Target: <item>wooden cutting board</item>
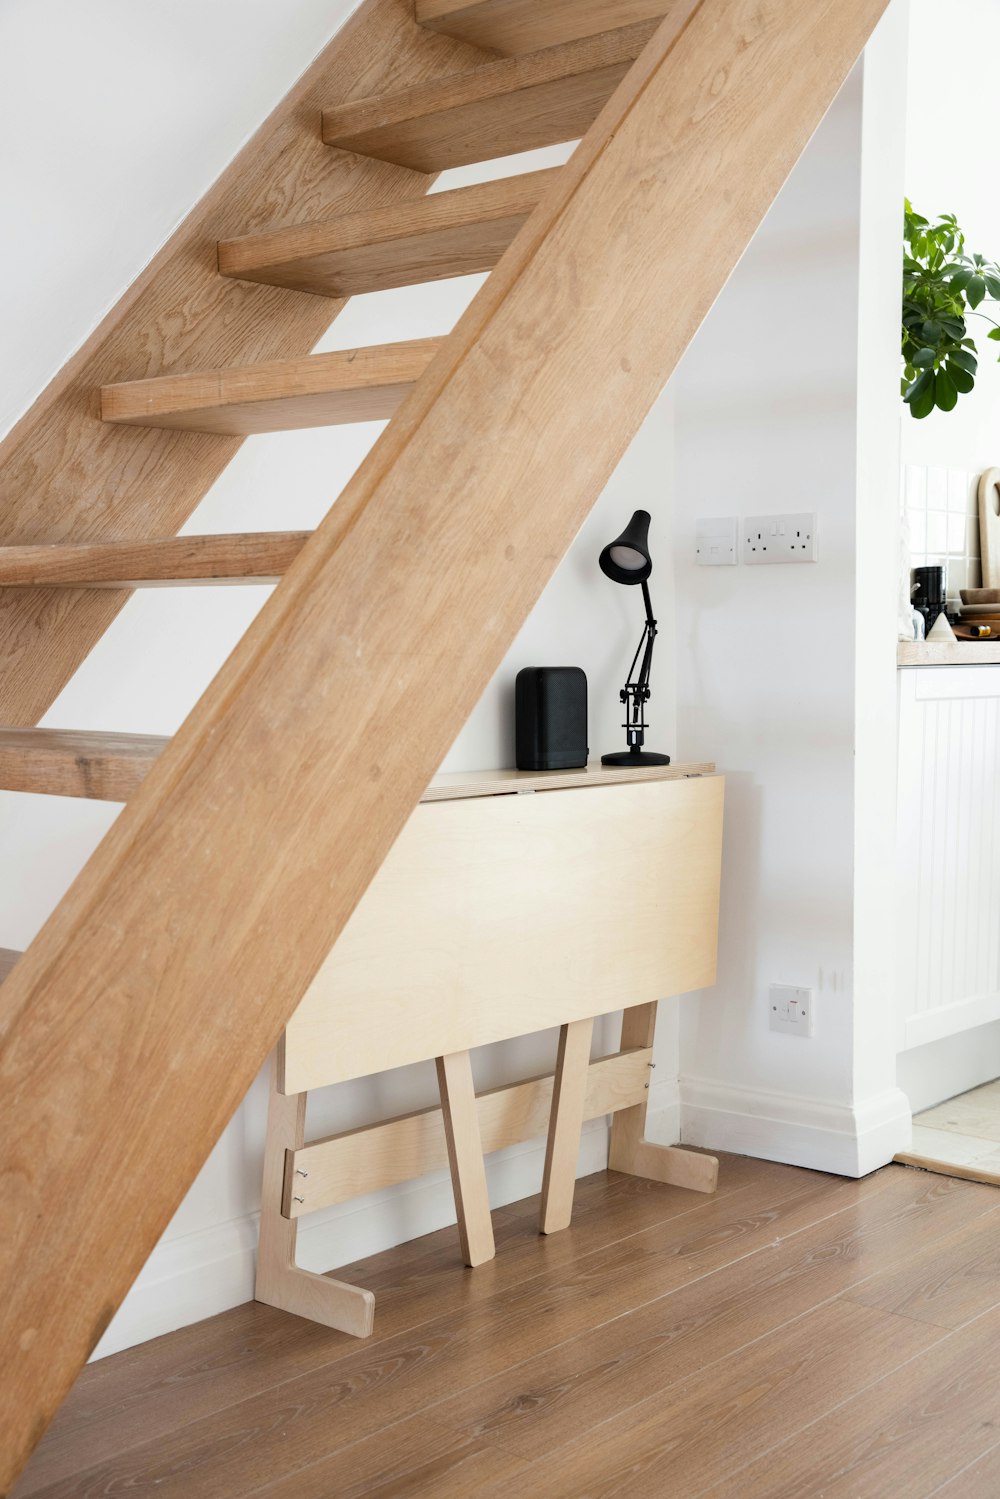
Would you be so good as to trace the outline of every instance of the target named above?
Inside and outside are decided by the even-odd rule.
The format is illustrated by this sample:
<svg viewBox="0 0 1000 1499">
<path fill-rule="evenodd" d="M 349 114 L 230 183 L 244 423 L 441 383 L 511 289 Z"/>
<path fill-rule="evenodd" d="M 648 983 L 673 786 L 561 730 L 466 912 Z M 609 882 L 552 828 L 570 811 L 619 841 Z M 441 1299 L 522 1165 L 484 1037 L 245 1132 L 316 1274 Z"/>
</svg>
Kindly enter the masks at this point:
<svg viewBox="0 0 1000 1499">
<path fill-rule="evenodd" d="M 982 474 L 979 485 L 979 505 L 983 584 L 987 588 L 1000 588 L 1000 467 L 991 467 Z"/>
</svg>

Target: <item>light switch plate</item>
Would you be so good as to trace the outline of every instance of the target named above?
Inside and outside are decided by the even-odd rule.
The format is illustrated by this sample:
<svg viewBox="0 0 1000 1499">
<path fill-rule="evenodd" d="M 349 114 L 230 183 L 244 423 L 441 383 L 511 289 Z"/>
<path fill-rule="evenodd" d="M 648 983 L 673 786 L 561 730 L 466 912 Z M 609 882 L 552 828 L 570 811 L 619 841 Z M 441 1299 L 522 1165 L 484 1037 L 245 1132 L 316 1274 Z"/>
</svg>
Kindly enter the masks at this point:
<svg viewBox="0 0 1000 1499">
<path fill-rule="evenodd" d="M 738 561 L 739 517 L 722 518 L 697 518 L 695 524 L 695 559 L 698 566 L 736 566 Z"/>
<path fill-rule="evenodd" d="M 814 512 L 797 514 L 747 516 L 743 522 L 743 561 L 748 565 L 817 562 L 816 519 Z"/>
<path fill-rule="evenodd" d="M 813 1009 L 814 997 L 812 988 L 777 984 L 770 985 L 769 999 L 770 1031 L 808 1038 L 813 1034 Z"/>
</svg>

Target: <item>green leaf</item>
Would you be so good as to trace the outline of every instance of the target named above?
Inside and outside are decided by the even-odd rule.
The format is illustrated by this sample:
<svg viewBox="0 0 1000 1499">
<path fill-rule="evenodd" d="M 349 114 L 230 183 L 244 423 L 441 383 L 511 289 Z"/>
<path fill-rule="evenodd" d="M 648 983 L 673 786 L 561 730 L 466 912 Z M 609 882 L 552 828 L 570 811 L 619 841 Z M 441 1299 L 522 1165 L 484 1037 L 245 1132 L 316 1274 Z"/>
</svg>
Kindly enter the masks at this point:
<svg viewBox="0 0 1000 1499">
<path fill-rule="evenodd" d="M 961 367 L 949 362 L 945 367 L 959 394 L 968 394 L 973 390 L 975 383 L 974 376 Z"/>
<path fill-rule="evenodd" d="M 940 323 L 934 320 L 928 320 L 923 323 L 922 332 L 922 336 L 925 342 L 932 345 L 937 343 L 941 337 L 943 330 Z"/>
<path fill-rule="evenodd" d="M 952 289 L 956 291 L 961 291 L 965 289 L 974 275 L 974 271 L 969 267 L 963 267 L 956 272 L 951 278 L 949 283 Z"/>
<path fill-rule="evenodd" d="M 917 378 L 904 394 L 904 398 L 908 403 L 917 400 L 929 391 L 933 397 L 934 381 L 933 371 L 925 370 L 919 374 Z"/>
<path fill-rule="evenodd" d="M 971 307 L 976 309 L 983 300 L 986 294 L 986 283 L 981 275 L 973 275 L 965 289 L 966 296 Z"/>
<path fill-rule="evenodd" d="M 915 367 L 923 369 L 934 366 L 936 356 L 934 349 L 925 347 L 918 350 L 913 356 L 911 362 Z"/>
<path fill-rule="evenodd" d="M 984 277 L 990 297 L 996 300 L 1000 300 L 1000 277 L 992 273 L 987 273 Z"/>
<path fill-rule="evenodd" d="M 978 362 L 976 356 L 964 349 L 957 349 L 949 355 L 950 364 L 956 365 L 972 375 L 977 374 Z"/>
<path fill-rule="evenodd" d="M 954 381 L 945 369 L 939 369 L 934 378 L 934 401 L 938 408 L 947 412 L 953 410 L 958 400 L 958 391 Z"/>
<path fill-rule="evenodd" d="M 991 340 L 1000 341 L 1000 328 L 993 328 L 986 336 Z"/>
<path fill-rule="evenodd" d="M 916 419 L 923 419 L 934 409 L 935 399 L 933 387 L 929 386 L 919 397 L 909 402 L 909 408 L 912 416 Z"/>
</svg>

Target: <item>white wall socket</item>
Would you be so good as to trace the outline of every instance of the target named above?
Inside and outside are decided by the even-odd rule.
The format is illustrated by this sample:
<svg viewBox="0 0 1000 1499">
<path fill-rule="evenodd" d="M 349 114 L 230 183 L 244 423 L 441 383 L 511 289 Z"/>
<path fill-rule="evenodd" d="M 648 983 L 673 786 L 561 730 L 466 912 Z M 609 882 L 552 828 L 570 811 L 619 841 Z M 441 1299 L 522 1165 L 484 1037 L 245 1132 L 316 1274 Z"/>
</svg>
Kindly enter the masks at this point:
<svg viewBox="0 0 1000 1499">
<path fill-rule="evenodd" d="M 815 513 L 748 516 L 743 521 L 743 562 L 748 565 L 815 562 L 817 558 Z"/>
<path fill-rule="evenodd" d="M 695 564 L 703 566 L 738 565 L 739 517 L 715 518 L 696 518 L 695 527 Z"/>
<path fill-rule="evenodd" d="M 771 1031 L 808 1038 L 813 1035 L 813 1014 L 814 998 L 812 988 L 775 984 L 770 986 L 769 996 L 770 1026 Z"/>
</svg>

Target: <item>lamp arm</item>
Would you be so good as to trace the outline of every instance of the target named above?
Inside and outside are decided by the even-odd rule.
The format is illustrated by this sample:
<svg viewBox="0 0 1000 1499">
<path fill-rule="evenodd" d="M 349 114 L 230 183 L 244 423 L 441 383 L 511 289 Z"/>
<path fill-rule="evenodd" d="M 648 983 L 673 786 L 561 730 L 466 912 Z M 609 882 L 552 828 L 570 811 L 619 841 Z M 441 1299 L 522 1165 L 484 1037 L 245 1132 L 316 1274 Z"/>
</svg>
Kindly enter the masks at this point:
<svg viewBox="0 0 1000 1499">
<path fill-rule="evenodd" d="M 651 599 L 647 583 L 641 584 L 646 615 L 645 627 L 628 676 L 627 686 L 639 691 L 643 700 L 649 698 L 649 685 L 654 644 L 657 634 L 657 622 L 652 612 Z M 641 652 L 642 662 L 638 677 L 633 681 L 636 666 Z"/>
</svg>

